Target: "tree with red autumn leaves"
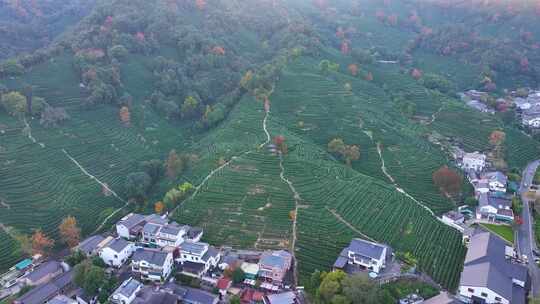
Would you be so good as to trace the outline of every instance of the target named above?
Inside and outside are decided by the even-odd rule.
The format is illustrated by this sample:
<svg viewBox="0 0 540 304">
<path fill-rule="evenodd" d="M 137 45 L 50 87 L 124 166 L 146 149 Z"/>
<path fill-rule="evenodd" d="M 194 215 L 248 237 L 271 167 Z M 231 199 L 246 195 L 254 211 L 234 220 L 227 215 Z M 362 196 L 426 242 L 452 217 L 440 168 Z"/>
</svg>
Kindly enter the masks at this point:
<svg viewBox="0 0 540 304">
<path fill-rule="evenodd" d="M 446 166 L 444 166 L 439 169 L 433 173 L 432 178 L 434 183 L 442 192 L 446 194 L 455 195 L 459 193 L 461 189 L 462 181 L 462 177 L 455 171 L 451 169 Z"/>
<path fill-rule="evenodd" d="M 285 137 L 281 135 L 277 135 L 279 136 L 274 137 L 273 141 L 276 146 L 276 149 L 282 154 L 287 154 L 288 151 L 288 147 L 285 141 L 286 141 Z"/>
</svg>

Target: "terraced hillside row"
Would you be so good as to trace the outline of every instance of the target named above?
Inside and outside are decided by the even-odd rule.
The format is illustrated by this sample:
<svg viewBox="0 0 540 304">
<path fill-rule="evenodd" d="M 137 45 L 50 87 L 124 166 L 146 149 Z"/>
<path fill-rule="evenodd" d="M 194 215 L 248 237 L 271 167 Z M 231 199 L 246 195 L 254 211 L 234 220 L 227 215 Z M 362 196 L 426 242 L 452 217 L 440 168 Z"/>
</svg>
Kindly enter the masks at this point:
<svg viewBox="0 0 540 304">
<path fill-rule="evenodd" d="M 71 72 L 71 58 L 63 56 L 37 66 L 21 80 L 7 80 L 7 85 L 12 88 L 20 88 L 24 82 L 33 84 L 35 96 L 44 97 L 50 105 L 65 107 L 71 119 L 59 128 L 47 129 L 41 126 L 38 119 L 28 120 L 26 127 L 25 120 L 8 116 L 4 111 L 0 113 L 1 128 L 0 139 L 0 197 L 4 203 L 0 207 L 0 222 L 28 235 L 34 229 L 41 228 L 48 234 L 56 236 L 58 223 L 67 215 L 75 215 L 84 234 L 92 232 L 101 221 L 124 203 L 112 196 L 104 197 L 101 186 L 85 174 L 70 158 L 75 159 L 87 172 L 106 184 L 122 197 L 126 175 L 137 170 L 140 161 L 156 158 L 164 159 L 170 149 L 182 147 L 185 132 L 148 111 L 142 126 L 138 125 L 137 114 L 133 112 L 133 124 L 127 128 L 119 122 L 117 107 L 107 106 L 90 109 L 84 106 L 82 93 L 76 78 Z M 5 248 L 15 255 L 19 254 L 13 242 L 5 241 Z M 52 71 L 52 77 L 41 77 L 48 71 Z M 0 263 L 0 269 L 5 269 L 9 264 Z"/>
<path fill-rule="evenodd" d="M 432 173 L 448 162 L 443 152 L 428 141 L 425 137 L 429 129 L 404 117 L 385 91 L 376 84 L 341 74 L 324 75 L 319 74 L 316 60 L 302 59 L 291 65 L 283 76 L 272 98 L 272 111 L 274 117 L 278 117 L 284 122 L 284 126 L 299 136 L 306 137 L 323 148 L 334 138 L 343 138 L 346 143 L 360 145 L 361 159 L 353 164 L 354 169 L 367 175 L 390 182 L 381 169 L 382 164 L 377 151 L 377 143 L 381 148 L 386 167 L 399 186 L 405 189 L 418 199 L 423 201 L 436 212 L 443 212 L 452 207 L 451 202 L 442 196 L 431 180 Z M 430 99 L 429 92 L 414 82 L 408 81 L 408 77 L 398 74 L 403 80 L 403 90 L 418 91 L 417 98 L 422 99 L 425 104 Z M 345 86 L 346 83 L 352 87 L 349 91 Z"/>
<path fill-rule="evenodd" d="M 301 197 L 297 215 L 297 239 L 296 254 L 299 262 L 300 278 L 305 279 L 314 269 L 328 269 L 341 249 L 353 237 L 360 237 L 359 231 L 379 241 L 387 242 L 400 251 L 410 251 L 420 258 L 420 267 L 448 288 L 455 288 L 464 252 L 459 233 L 439 222 L 419 205 L 382 181 L 368 177 L 348 168 L 332 159 L 325 150 L 309 139 L 305 139 L 288 130 L 288 122 L 283 121 L 287 116 L 278 111 L 280 101 L 279 88 L 272 97 L 272 107 L 268 127 L 272 136 L 283 134 L 289 145 L 290 154 L 284 157 L 285 177 L 292 181 Z M 221 244 L 254 248 L 277 248 L 290 246 L 292 222 L 288 213 L 294 209 L 293 196 L 286 184 L 279 179 L 279 159 L 265 150 L 257 150 L 255 137 L 262 132 L 262 126 L 253 117 L 263 118 L 258 109 L 263 106 L 247 97 L 237 107 L 228 121 L 220 130 L 226 130 L 231 138 L 239 138 L 241 133 L 251 144 L 244 145 L 244 151 L 239 151 L 238 157 L 210 178 L 193 199 L 187 201 L 175 216 L 177 220 L 205 227 L 209 241 Z M 211 133 L 204 141 L 210 141 L 217 138 Z M 235 129 L 228 128 L 230 124 L 235 125 Z M 429 255 L 422 254 L 426 250 L 430 251 Z"/>
</svg>

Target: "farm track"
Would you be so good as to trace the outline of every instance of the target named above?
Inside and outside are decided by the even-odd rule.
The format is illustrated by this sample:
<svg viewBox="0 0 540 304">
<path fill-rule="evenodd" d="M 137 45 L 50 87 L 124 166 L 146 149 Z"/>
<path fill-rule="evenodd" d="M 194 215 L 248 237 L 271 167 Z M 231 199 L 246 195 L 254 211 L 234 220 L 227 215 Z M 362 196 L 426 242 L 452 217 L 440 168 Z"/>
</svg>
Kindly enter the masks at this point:
<svg viewBox="0 0 540 304">
<path fill-rule="evenodd" d="M 381 169 L 382 171 L 392 183 L 396 190 L 412 200 L 417 204 L 429 212 L 431 215 L 440 220 L 432 210 L 427 206 L 421 202 L 411 195 L 398 185 L 394 178 L 390 175 L 387 171 L 382 153 L 381 143 L 377 143 L 377 150 L 381 163 Z"/>
<path fill-rule="evenodd" d="M 90 173 L 75 159 L 64 149 L 62 149 L 63 153 L 80 169 L 83 174 L 87 176 L 91 179 L 95 181 L 99 184 L 115 197 L 115 198 L 124 203 L 124 205 L 113 212 L 102 221 L 99 226 L 95 229 L 94 233 L 98 231 L 103 228 L 103 227 L 107 222 L 109 220 L 119 212 L 128 206 L 129 202 L 123 199 L 114 191 L 106 184 Z"/>
</svg>

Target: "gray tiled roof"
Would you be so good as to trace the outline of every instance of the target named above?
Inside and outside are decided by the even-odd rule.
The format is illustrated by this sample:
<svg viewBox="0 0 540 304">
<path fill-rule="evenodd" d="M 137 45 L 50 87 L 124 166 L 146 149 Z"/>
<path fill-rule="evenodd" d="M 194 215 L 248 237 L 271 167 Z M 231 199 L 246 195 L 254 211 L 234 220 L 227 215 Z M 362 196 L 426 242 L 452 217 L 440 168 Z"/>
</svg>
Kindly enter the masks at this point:
<svg viewBox="0 0 540 304">
<path fill-rule="evenodd" d="M 187 291 L 183 299 L 184 304 L 185 303 L 196 304 L 211 304 L 216 303 L 216 302 L 218 298 L 217 296 L 208 292 L 198 289 L 187 287 L 186 288 Z"/>
<path fill-rule="evenodd" d="M 69 271 L 59 276 L 52 281 L 48 283 L 40 285 L 36 287 L 17 299 L 17 302 L 25 304 L 42 304 L 49 300 L 58 294 L 72 282 L 73 278 L 73 272 Z"/>
<path fill-rule="evenodd" d="M 40 265 L 33 271 L 26 276 L 26 278 L 33 282 L 36 282 L 40 280 L 46 276 L 63 270 L 61 264 L 57 261 L 47 261 Z"/>
<path fill-rule="evenodd" d="M 83 241 L 79 243 L 78 248 L 80 250 L 84 252 L 91 252 L 97 249 L 97 247 L 105 238 L 101 235 L 94 235 L 89 237 Z"/>
<path fill-rule="evenodd" d="M 133 214 L 128 215 L 126 219 L 118 222 L 118 225 L 122 225 L 129 229 L 130 229 L 137 225 L 141 223 L 145 220 L 146 216 L 138 214 L 133 213 Z"/>
<path fill-rule="evenodd" d="M 180 226 L 179 224 L 175 223 L 171 223 L 166 225 L 161 228 L 160 233 L 162 233 L 172 235 L 177 235 L 183 230 L 184 226 Z"/>
<path fill-rule="evenodd" d="M 161 227 L 161 225 L 159 225 L 151 223 L 148 223 L 144 225 L 143 229 L 143 233 L 150 234 L 156 234 Z"/>
<path fill-rule="evenodd" d="M 116 294 L 120 294 L 128 298 L 132 296 L 137 290 L 138 289 L 143 286 L 143 284 L 136 280 L 132 278 L 129 278 L 129 279 L 123 282 L 114 292 L 112 296 Z"/>
<path fill-rule="evenodd" d="M 168 220 L 167 219 L 155 214 L 151 214 L 145 217 L 145 221 L 148 223 L 158 224 L 159 225 L 163 225 L 167 224 Z"/>
<path fill-rule="evenodd" d="M 132 258 L 133 262 L 136 262 L 145 261 L 151 264 L 158 266 L 163 266 L 167 258 L 167 257 L 170 253 L 162 251 L 158 249 L 139 248 L 135 252 Z"/>
<path fill-rule="evenodd" d="M 208 249 L 204 255 L 203 254 L 202 260 L 206 262 L 207 261 L 211 258 L 214 258 L 218 256 L 219 255 L 219 251 L 214 247 L 213 246 L 209 246 Z"/>
<path fill-rule="evenodd" d="M 353 239 L 349 246 L 349 250 L 357 254 L 374 259 L 380 260 L 382 257 L 383 251 L 386 247 L 386 246 L 379 244 L 360 239 Z"/>
<path fill-rule="evenodd" d="M 120 252 L 124 249 L 130 245 L 131 244 L 127 241 L 121 238 L 118 238 L 113 240 L 105 247 L 107 247 L 115 251 L 116 252 Z"/>
<path fill-rule="evenodd" d="M 460 280 L 460 285 L 478 287 L 485 287 L 499 294 L 505 298 L 510 300 L 511 303 L 518 303 L 518 299 L 512 299 L 513 292 L 512 279 L 515 278 L 522 281 L 526 281 L 527 275 L 527 269 L 523 266 L 512 263 L 505 258 L 505 250 L 506 244 L 503 240 L 488 232 L 481 232 L 472 236 L 465 260 L 464 268 Z"/>
<path fill-rule="evenodd" d="M 199 242 L 184 242 L 181 246 L 181 251 L 183 252 L 187 252 L 193 254 L 199 255 L 203 253 L 209 245 L 205 243 Z"/>
</svg>

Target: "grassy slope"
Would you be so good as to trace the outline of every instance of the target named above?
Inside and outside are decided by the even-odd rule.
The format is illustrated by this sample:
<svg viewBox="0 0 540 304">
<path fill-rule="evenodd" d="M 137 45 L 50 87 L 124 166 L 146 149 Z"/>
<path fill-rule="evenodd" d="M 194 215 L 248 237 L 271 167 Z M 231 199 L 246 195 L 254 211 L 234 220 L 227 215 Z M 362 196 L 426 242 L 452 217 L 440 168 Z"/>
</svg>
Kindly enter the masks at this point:
<svg viewBox="0 0 540 304">
<path fill-rule="evenodd" d="M 514 234 L 512 228 L 509 226 L 505 226 L 490 224 L 481 224 L 481 226 L 490 231 L 498 235 L 503 239 L 513 244 L 514 242 Z"/>
</svg>

